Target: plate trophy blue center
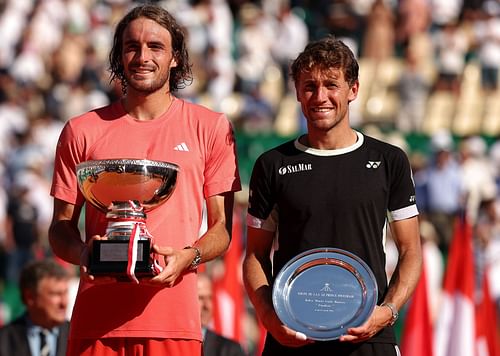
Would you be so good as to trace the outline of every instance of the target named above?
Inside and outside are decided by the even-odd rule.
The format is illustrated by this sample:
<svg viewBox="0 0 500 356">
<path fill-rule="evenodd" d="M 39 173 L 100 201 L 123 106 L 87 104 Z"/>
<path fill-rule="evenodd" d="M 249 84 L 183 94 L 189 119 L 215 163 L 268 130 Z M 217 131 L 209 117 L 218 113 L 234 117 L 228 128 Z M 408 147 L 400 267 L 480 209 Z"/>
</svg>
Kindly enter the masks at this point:
<svg viewBox="0 0 500 356">
<path fill-rule="evenodd" d="M 272 294 L 273 304 L 277 314 L 281 321 L 290 328 L 306 335 L 309 339 L 326 341 L 338 339 L 341 335 L 346 334 L 348 328 L 361 325 L 368 319 L 375 307 L 378 296 L 378 289 L 375 277 L 368 265 L 357 256 L 345 250 L 333 248 L 317 248 L 303 252 L 288 262 L 280 271 L 275 280 Z"/>
<path fill-rule="evenodd" d="M 137 276 L 151 276 L 161 272 L 161 267 L 151 249 L 154 239 L 148 231 L 146 225 L 147 213 L 167 202 L 175 189 L 179 167 L 172 163 L 159 161 L 134 159 L 107 159 L 86 161 L 77 165 L 76 174 L 79 188 L 87 202 L 105 214 L 108 222 L 105 235 L 105 239 L 93 241 L 89 264 L 90 273 L 94 275 L 111 275 L 138 282 Z"/>
</svg>

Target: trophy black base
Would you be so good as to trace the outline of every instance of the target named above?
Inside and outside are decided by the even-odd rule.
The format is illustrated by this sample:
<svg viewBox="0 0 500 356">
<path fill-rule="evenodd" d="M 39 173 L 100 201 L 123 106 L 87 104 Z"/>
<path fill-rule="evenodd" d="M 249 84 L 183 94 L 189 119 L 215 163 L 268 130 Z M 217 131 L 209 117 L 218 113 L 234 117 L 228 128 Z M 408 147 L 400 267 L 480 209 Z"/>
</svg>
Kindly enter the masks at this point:
<svg viewBox="0 0 500 356">
<path fill-rule="evenodd" d="M 92 246 L 92 252 L 89 265 L 90 274 L 99 276 L 105 275 L 110 276 L 127 278 L 128 252 L 129 240 L 94 240 Z M 137 246 L 137 259 L 134 272 L 137 277 L 150 277 L 154 275 L 150 255 L 150 240 L 139 240 Z"/>
</svg>

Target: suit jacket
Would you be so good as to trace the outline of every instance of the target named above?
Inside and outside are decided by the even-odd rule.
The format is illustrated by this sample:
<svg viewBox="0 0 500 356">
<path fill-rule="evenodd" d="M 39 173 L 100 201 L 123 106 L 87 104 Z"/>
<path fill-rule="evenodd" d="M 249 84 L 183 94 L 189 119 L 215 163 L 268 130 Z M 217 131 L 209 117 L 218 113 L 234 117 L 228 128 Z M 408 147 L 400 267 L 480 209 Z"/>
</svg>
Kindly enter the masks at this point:
<svg viewBox="0 0 500 356">
<path fill-rule="evenodd" d="M 230 339 L 217 334 L 212 331 L 207 329 L 205 335 L 203 343 L 203 356 L 246 356 L 240 344 Z"/>
<path fill-rule="evenodd" d="M 32 356 L 31 353 L 27 336 L 27 320 L 25 314 L 0 329 L 0 356 L 10 356 L 14 355 L 19 356 Z M 69 331 L 69 322 L 67 321 L 59 327 L 59 334 L 57 342 L 57 356 L 65 356 Z"/>
</svg>

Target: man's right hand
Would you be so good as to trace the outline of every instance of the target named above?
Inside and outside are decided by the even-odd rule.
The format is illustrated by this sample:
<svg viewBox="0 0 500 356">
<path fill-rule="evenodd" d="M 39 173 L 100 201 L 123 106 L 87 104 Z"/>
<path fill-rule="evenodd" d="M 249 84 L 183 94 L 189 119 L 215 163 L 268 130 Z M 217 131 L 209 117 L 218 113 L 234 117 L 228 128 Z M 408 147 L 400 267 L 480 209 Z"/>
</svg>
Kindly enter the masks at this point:
<svg viewBox="0 0 500 356">
<path fill-rule="evenodd" d="M 94 284 L 103 284 L 117 282 L 117 280 L 115 277 L 107 276 L 98 276 L 92 275 L 89 268 L 91 251 L 92 251 L 92 245 L 94 240 L 105 240 L 108 238 L 104 236 L 94 235 L 85 245 L 84 243 L 80 256 L 80 277 L 81 279 Z"/>
<path fill-rule="evenodd" d="M 282 323 L 274 312 L 268 316 L 267 321 L 265 325 L 267 329 L 278 342 L 283 345 L 289 347 L 299 347 L 304 346 L 308 344 L 314 343 L 314 340 L 307 339 L 306 335 L 300 332 L 298 332 L 289 328 Z"/>
</svg>

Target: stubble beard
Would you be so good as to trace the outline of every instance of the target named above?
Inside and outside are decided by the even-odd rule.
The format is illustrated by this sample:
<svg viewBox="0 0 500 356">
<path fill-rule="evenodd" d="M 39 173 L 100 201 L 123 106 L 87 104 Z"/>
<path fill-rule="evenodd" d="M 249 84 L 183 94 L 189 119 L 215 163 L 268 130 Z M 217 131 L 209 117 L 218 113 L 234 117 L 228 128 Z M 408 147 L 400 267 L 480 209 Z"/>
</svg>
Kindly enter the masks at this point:
<svg viewBox="0 0 500 356">
<path fill-rule="evenodd" d="M 337 127 L 341 126 L 343 121 L 344 121 L 345 117 L 340 117 L 335 116 L 334 118 L 319 120 L 309 120 L 308 125 L 311 128 L 317 131 L 320 131 L 327 132 Z"/>
<path fill-rule="evenodd" d="M 126 81 L 127 85 L 136 92 L 140 94 L 146 95 L 154 93 L 167 86 L 168 87 L 169 75 L 168 73 L 160 76 L 161 77 L 156 77 L 152 79 L 140 80 L 136 80 L 127 75 Z"/>
</svg>

